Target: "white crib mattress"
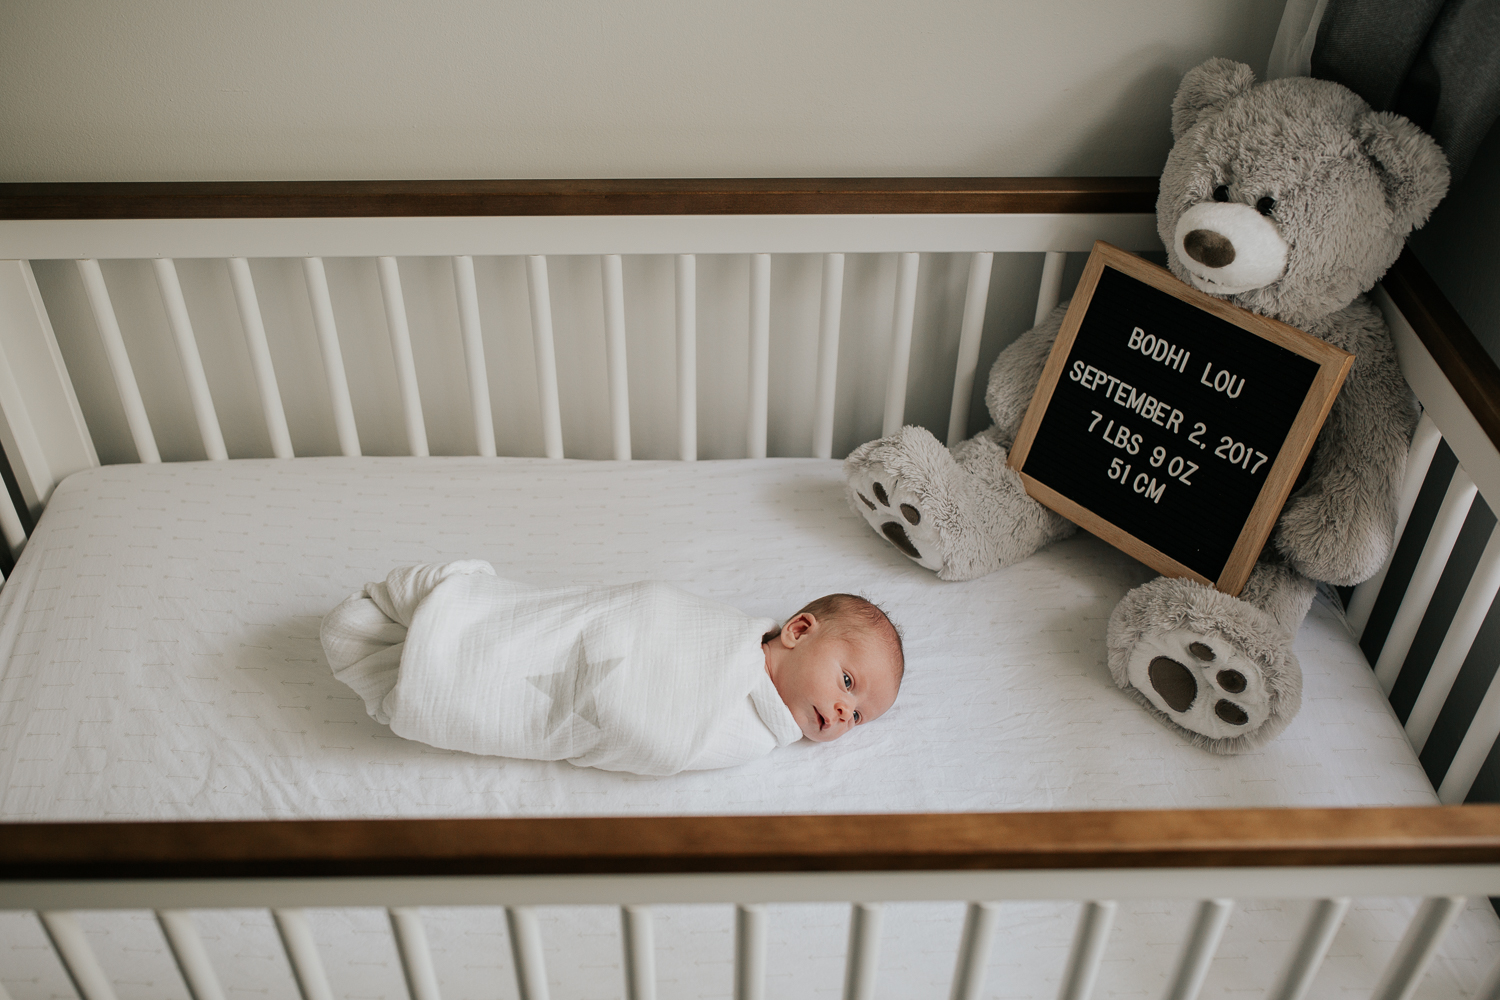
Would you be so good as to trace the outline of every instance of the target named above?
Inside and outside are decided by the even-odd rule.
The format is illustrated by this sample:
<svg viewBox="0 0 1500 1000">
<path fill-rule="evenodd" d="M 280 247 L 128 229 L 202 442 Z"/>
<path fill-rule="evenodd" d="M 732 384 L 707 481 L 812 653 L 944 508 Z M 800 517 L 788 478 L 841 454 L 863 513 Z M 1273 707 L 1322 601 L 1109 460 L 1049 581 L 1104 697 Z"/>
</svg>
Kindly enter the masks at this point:
<svg viewBox="0 0 1500 1000">
<path fill-rule="evenodd" d="M 970 583 L 946 583 L 908 562 L 845 507 L 838 462 L 797 459 L 700 463 L 378 458 L 109 466 L 70 477 L 59 488 L 0 600 L 0 815 L 7 819 L 320 817 L 914 811 L 1433 803 L 1433 792 L 1366 663 L 1332 607 L 1320 601 L 1298 636 L 1307 689 L 1302 713 L 1282 737 L 1260 752 L 1225 759 L 1191 747 L 1155 723 L 1111 683 L 1103 662 L 1105 621 L 1117 599 L 1150 571 L 1086 534 L 1055 546 L 1014 567 Z M 786 617 L 811 598 L 833 591 L 861 592 L 885 606 L 907 634 L 908 670 L 898 704 L 884 719 L 829 746 L 802 742 L 741 768 L 652 778 L 442 751 L 398 738 L 366 716 L 359 698 L 329 675 L 317 639 L 319 617 L 346 595 L 398 565 L 471 557 L 490 560 L 501 574 L 543 583 L 667 580 L 756 614 Z"/>
<path fill-rule="evenodd" d="M 365 458 L 105 467 L 63 482 L 0 600 L 0 816 L 7 820 L 915 811 L 1434 803 L 1434 794 L 1337 610 L 1320 600 L 1298 637 L 1307 695 L 1300 718 L 1264 751 L 1233 758 L 1212 757 L 1167 733 L 1111 684 L 1103 662 L 1103 629 L 1114 602 L 1150 571 L 1089 536 L 1079 536 L 978 582 L 947 584 L 908 562 L 845 508 L 838 462 L 806 460 L 701 463 Z M 739 769 L 653 778 L 444 752 L 393 737 L 327 672 L 316 636 L 321 613 L 395 565 L 464 557 L 487 558 L 505 575 L 546 583 L 665 579 L 756 613 L 783 617 L 825 591 L 861 591 L 886 606 L 905 630 L 909 667 L 898 705 L 879 722 L 829 746 L 800 743 Z M 837 995 L 847 934 L 847 904 L 772 907 L 768 994 L 786 1000 Z M 656 915 L 658 995 L 665 1000 L 731 995 L 732 907 L 662 907 Z M 1071 903 L 1004 903 L 986 996 L 1055 997 L 1078 906 Z M 961 902 L 888 906 L 879 982 L 881 996 L 946 996 L 964 912 Z M 1105 959 L 1098 995 L 1160 995 L 1195 906 L 1191 901 L 1123 900 Z M 516 996 L 500 910 L 428 910 L 425 918 L 444 997 L 503 999 Z M 554 996 L 618 996 L 622 987 L 618 915 L 604 908 L 551 908 L 540 911 Z M 1282 963 L 1309 904 L 1250 900 L 1235 909 L 1203 995 L 1262 996 Z M 315 911 L 312 922 L 335 997 L 404 996 L 390 931 L 380 911 Z M 82 923 L 121 1000 L 188 997 L 150 913 L 86 914 Z M 195 917 L 228 994 L 296 995 L 267 912 L 222 911 Z M 1369 990 L 1412 911 L 1412 900 L 1356 901 L 1315 987 L 1320 997 Z M 1466 994 L 1483 975 L 1500 941 L 1500 926 L 1484 900 L 1472 901 L 1416 996 L 1429 1000 Z M 67 983 L 34 916 L 0 913 L 0 981 L 16 1000 L 69 994 Z"/>
</svg>

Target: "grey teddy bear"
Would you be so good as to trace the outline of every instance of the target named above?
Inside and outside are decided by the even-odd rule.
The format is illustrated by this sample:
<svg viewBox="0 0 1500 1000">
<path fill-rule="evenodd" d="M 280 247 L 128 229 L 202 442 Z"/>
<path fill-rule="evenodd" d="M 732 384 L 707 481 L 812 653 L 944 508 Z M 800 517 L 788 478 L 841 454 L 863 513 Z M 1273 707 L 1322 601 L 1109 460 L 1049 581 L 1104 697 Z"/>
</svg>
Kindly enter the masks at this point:
<svg viewBox="0 0 1500 1000">
<path fill-rule="evenodd" d="M 1301 672 L 1291 640 L 1311 605 L 1316 581 L 1352 586 L 1376 573 L 1393 545 L 1396 503 L 1416 414 L 1381 313 L 1364 295 L 1398 256 L 1407 234 L 1424 222 L 1448 188 L 1447 160 L 1435 142 L 1400 115 L 1375 112 L 1354 93 L 1335 83 L 1299 77 L 1256 84 L 1249 66 L 1213 58 L 1185 74 L 1172 105 L 1173 146 L 1161 178 L 1156 220 L 1172 272 L 1183 281 L 1247 309 L 1284 321 L 1355 355 L 1354 364 L 1321 432 L 1307 466 L 1245 588 L 1237 599 L 1190 580 L 1158 578 L 1127 593 L 1110 616 L 1107 658 L 1114 680 L 1163 722 L 1208 750 L 1229 754 L 1259 746 L 1283 730 L 1301 706 Z M 985 401 L 995 425 L 949 450 L 919 427 L 859 446 L 844 462 L 850 505 L 905 555 L 947 580 L 971 580 L 1023 559 L 1041 547 L 1072 534 L 1076 526 L 1027 496 L 1006 459 L 1066 311 L 1066 303 L 1003 350 L 990 372 Z"/>
</svg>

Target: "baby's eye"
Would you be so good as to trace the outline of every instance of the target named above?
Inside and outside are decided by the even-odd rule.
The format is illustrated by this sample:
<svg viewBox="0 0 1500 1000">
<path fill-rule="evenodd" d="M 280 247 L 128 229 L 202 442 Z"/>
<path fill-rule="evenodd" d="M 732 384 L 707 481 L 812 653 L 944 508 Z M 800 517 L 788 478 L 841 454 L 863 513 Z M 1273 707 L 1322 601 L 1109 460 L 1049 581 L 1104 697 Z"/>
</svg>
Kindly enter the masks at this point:
<svg viewBox="0 0 1500 1000">
<path fill-rule="evenodd" d="M 858 725 L 862 720 L 861 714 L 856 710 L 853 714 L 853 720 L 854 724 Z"/>
<path fill-rule="evenodd" d="M 846 672 L 842 675 L 845 689 L 848 690 L 852 688 L 852 679 Z"/>
</svg>

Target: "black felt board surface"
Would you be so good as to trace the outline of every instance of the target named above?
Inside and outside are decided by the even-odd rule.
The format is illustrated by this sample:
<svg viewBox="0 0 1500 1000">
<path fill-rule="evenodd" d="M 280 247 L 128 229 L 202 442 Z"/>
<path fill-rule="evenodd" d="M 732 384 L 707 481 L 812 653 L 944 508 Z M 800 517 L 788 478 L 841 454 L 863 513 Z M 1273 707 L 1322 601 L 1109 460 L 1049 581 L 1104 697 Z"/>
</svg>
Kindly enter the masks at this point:
<svg viewBox="0 0 1500 1000">
<path fill-rule="evenodd" d="M 1219 579 L 1320 368 L 1318 363 L 1109 266 L 1104 267 L 1021 471 L 1211 581 Z"/>
</svg>

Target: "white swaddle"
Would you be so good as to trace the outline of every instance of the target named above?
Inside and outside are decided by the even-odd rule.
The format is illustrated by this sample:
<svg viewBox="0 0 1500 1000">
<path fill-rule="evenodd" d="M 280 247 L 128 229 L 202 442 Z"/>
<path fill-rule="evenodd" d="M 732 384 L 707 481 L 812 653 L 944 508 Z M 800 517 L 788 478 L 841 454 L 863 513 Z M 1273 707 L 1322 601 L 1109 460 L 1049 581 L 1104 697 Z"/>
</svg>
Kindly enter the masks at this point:
<svg viewBox="0 0 1500 1000">
<path fill-rule="evenodd" d="M 369 714 L 398 735 L 434 746 L 482 754 L 572 762 L 577 765 L 655 775 L 741 764 L 801 738 L 801 731 L 767 675 L 759 638 L 777 624 L 661 583 L 537 588 L 500 578 L 486 561 L 468 561 L 400 568 L 341 603 L 323 619 L 320 638 L 335 676 L 362 696 Z"/>
</svg>

